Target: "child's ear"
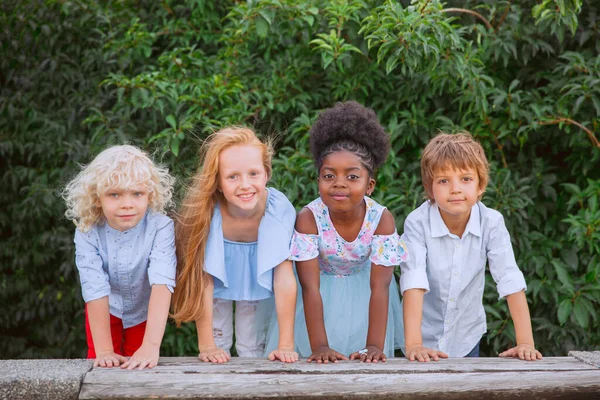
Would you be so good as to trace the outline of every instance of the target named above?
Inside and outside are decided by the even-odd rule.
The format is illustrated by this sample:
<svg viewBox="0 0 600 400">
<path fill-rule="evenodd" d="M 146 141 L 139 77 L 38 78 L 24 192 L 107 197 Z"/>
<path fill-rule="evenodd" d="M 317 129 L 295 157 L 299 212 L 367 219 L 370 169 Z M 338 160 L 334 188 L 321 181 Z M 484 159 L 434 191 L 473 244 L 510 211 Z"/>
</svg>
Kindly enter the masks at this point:
<svg viewBox="0 0 600 400">
<path fill-rule="evenodd" d="M 367 187 L 366 193 L 369 197 L 371 195 L 374 189 L 376 181 L 372 178 L 370 178 L 369 181 L 369 183 Z"/>
<path fill-rule="evenodd" d="M 478 196 L 476 197 L 480 198 L 481 198 L 481 197 L 485 191 L 485 187 L 479 187 L 478 192 Z"/>
</svg>

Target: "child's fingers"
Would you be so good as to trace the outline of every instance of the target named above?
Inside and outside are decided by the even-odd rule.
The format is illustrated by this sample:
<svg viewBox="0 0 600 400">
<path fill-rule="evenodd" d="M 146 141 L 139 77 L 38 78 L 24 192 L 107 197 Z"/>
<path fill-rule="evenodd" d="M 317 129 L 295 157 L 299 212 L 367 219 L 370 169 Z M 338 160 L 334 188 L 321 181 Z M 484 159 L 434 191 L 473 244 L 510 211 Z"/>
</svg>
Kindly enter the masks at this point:
<svg viewBox="0 0 600 400">
<path fill-rule="evenodd" d="M 151 360 L 145 360 L 140 363 L 138 368 L 139 370 L 143 370 L 144 368 L 149 367 L 150 361 Z"/>
<path fill-rule="evenodd" d="M 132 370 L 136 368 L 137 366 L 141 364 L 139 361 L 135 360 L 130 360 L 129 364 L 127 368 L 128 370 Z"/>
</svg>

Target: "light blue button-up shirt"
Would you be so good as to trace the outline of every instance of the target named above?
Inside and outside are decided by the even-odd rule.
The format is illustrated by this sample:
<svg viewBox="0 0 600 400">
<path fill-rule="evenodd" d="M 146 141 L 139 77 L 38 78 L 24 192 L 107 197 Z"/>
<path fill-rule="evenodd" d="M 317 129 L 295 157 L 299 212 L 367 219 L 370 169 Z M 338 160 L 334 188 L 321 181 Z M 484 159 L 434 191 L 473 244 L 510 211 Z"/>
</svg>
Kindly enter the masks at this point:
<svg viewBox="0 0 600 400">
<path fill-rule="evenodd" d="M 75 232 L 76 263 L 80 276 L 83 298 L 86 303 L 108 295 L 110 314 L 122 319 L 124 328 L 128 328 L 146 321 L 152 284 L 164 284 L 172 292 L 175 285 L 176 261 L 173 221 L 169 217 L 149 210 L 139 223 L 129 230 L 121 231 L 111 228 L 108 224 L 94 225 L 90 231 L 84 233 L 79 230 Z"/>
<path fill-rule="evenodd" d="M 474 205 L 462 239 L 450 232 L 442 219 L 437 205 L 426 201 L 406 218 L 402 237 L 408 247 L 411 257 L 401 264 L 400 284 L 402 293 L 407 290 L 417 288 L 426 290 L 423 307 L 422 334 L 424 346 L 442 351 L 453 357 L 463 357 L 473 349 L 486 331 L 486 317 L 482 301 L 485 282 L 485 267 L 487 261 L 500 298 L 527 289 L 524 276 L 517 266 L 509 234 L 501 214 L 479 202 Z"/>
</svg>

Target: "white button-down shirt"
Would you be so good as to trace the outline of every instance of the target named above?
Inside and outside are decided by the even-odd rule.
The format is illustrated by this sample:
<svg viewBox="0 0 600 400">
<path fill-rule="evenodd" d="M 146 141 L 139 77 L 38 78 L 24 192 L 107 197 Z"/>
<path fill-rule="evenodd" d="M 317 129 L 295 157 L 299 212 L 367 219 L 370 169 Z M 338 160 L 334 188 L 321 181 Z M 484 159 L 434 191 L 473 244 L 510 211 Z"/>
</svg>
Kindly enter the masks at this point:
<svg viewBox="0 0 600 400">
<path fill-rule="evenodd" d="M 424 346 L 442 351 L 453 357 L 463 357 L 471 351 L 486 331 L 486 318 L 482 300 L 485 283 L 485 267 L 487 261 L 500 298 L 526 289 L 525 278 L 516 263 L 510 237 L 501 214 L 479 202 L 474 205 L 462 238 L 450 233 L 442 219 L 437 205 L 427 201 L 409 215 L 405 221 L 403 238 L 411 255 L 407 261 L 401 263 L 400 285 L 402 293 L 407 290 L 417 288 L 426 290 L 423 307 L 422 336 Z"/>
</svg>

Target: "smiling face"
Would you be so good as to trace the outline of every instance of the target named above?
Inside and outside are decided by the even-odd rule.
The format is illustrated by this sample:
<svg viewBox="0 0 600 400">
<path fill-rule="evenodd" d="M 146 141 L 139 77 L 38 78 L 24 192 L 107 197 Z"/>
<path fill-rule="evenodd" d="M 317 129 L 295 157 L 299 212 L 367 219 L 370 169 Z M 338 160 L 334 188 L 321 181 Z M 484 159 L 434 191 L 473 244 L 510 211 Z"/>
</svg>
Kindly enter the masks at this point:
<svg viewBox="0 0 600 400">
<path fill-rule="evenodd" d="M 349 151 L 342 150 L 333 152 L 325 157 L 321 166 L 318 180 L 318 184 L 320 196 L 325 205 L 329 208 L 330 212 L 337 212 L 344 213 L 359 210 L 362 205 L 363 201 L 365 195 L 370 195 L 375 185 L 375 180 L 371 178 L 369 173 L 362 163 L 360 157 Z"/>
<path fill-rule="evenodd" d="M 251 213 L 258 210 L 266 197 L 266 185 L 268 178 L 263 162 L 263 156 L 262 151 L 259 147 L 250 145 L 238 145 L 225 148 L 219 155 L 219 167 L 218 188 L 222 193 L 228 204 L 228 209 L 233 212 Z"/>
<path fill-rule="evenodd" d="M 469 219 L 472 206 L 476 203 L 485 190 L 481 187 L 477 171 L 473 168 L 461 169 L 445 168 L 434 171 L 431 191 L 429 194 L 438 205 L 443 220 L 448 225 L 450 221 L 466 223 Z"/>
<path fill-rule="evenodd" d="M 138 185 L 128 189 L 112 188 L 99 196 L 97 206 L 102 208 L 103 213 L 109 226 L 116 230 L 123 231 L 128 230 L 136 226 L 144 216 L 148 207 L 149 201 L 149 193 L 147 189 L 144 185 Z"/>
</svg>

